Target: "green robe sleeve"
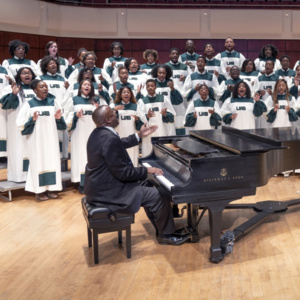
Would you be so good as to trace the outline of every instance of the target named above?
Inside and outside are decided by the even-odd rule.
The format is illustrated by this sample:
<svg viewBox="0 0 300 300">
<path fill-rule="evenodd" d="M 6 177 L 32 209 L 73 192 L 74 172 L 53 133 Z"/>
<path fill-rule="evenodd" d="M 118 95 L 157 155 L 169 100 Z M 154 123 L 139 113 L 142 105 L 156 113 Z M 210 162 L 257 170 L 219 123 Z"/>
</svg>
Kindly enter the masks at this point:
<svg viewBox="0 0 300 300">
<path fill-rule="evenodd" d="M 166 116 L 162 116 L 162 119 L 164 123 L 173 123 L 174 121 L 174 115 L 172 113 L 168 112 L 167 112 Z"/>
<path fill-rule="evenodd" d="M 228 125 L 230 125 L 232 121 L 232 117 L 231 119 L 232 113 L 228 114 L 227 113 L 224 117 L 223 115 L 223 122 Z"/>
<path fill-rule="evenodd" d="M 0 99 L 0 103 L 2 104 L 2 109 L 6 110 L 11 109 L 16 109 L 19 105 L 19 101 L 18 96 L 12 93 L 11 93 L 4 96 Z"/>
<path fill-rule="evenodd" d="M 35 122 L 33 119 L 33 117 L 30 117 L 28 121 L 25 123 L 24 128 L 21 132 L 22 135 L 28 135 L 32 134 L 33 130 L 34 130 Z"/>
<path fill-rule="evenodd" d="M 197 119 L 197 118 L 194 117 L 194 112 L 187 114 L 186 117 L 184 126 L 187 127 L 194 127 L 196 123 Z"/>
<path fill-rule="evenodd" d="M 267 108 L 264 102 L 262 101 L 256 101 L 254 105 L 253 112 L 253 114 L 257 117 L 261 116 L 263 113 L 267 111 Z"/>
</svg>

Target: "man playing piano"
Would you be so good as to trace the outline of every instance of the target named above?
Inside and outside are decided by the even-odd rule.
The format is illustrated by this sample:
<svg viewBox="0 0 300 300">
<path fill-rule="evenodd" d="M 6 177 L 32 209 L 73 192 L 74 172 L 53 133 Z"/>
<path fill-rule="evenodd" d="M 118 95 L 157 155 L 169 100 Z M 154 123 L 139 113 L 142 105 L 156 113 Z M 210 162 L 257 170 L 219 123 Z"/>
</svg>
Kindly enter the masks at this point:
<svg viewBox="0 0 300 300">
<path fill-rule="evenodd" d="M 149 135 L 156 130 L 156 126 L 151 126 L 147 127 L 143 125 L 139 133 L 131 135 L 129 137 L 120 139 L 114 128 L 119 124 L 115 111 L 108 106 L 102 105 L 97 108 L 93 113 L 92 117 L 97 127 L 90 135 L 87 145 L 88 162 L 86 168 L 86 172 L 84 190 L 87 197 L 87 201 L 96 205 L 104 206 L 114 212 L 136 213 L 142 205 L 148 217 L 156 229 L 157 239 L 160 244 L 180 245 L 189 239 L 189 235 L 184 230 L 180 229 L 176 231 L 170 203 L 160 195 L 157 189 L 150 187 L 141 186 L 137 183 L 146 179 L 148 174 L 163 175 L 163 170 L 153 167 L 134 167 L 127 153 L 126 149 L 137 145 L 142 137 Z"/>
</svg>

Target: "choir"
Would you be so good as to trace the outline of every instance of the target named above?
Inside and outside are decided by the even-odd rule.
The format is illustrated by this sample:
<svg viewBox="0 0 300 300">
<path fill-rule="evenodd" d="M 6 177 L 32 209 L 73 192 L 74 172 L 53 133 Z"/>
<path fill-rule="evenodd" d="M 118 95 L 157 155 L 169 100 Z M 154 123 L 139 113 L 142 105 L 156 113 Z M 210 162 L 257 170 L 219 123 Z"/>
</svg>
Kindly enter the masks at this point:
<svg viewBox="0 0 300 300">
<path fill-rule="evenodd" d="M 186 40 L 186 52 L 182 54 L 178 48 L 171 48 L 169 52 L 170 61 L 159 64 L 159 53 L 154 49 L 147 49 L 143 52 L 144 64 L 140 65 L 135 57 L 124 58 L 124 45 L 119 42 L 113 42 L 110 49 L 112 55 L 104 60 L 103 68 L 98 67 L 96 54 L 92 51 L 81 47 L 77 54 L 79 62 L 73 65 L 74 59 L 60 57 L 57 42 L 49 41 L 45 48 L 45 56 L 36 63 L 25 57 L 30 48 L 27 43 L 17 40 L 10 41 L 8 47 L 11 58 L 5 59 L 0 67 L 0 160 L 7 157 L 7 181 L 26 182 L 25 189 L 36 194 L 37 199 L 42 200 L 59 197 L 56 192 L 62 189 L 60 165 L 59 161 L 61 157 L 69 157 L 69 140 L 71 144 L 71 180 L 79 185 L 79 191 L 83 192 L 87 139 L 95 126 L 92 120 L 93 110 L 100 105 L 110 105 L 117 113 L 120 125 L 116 129 L 121 137 L 137 131 L 145 123 L 158 125 L 158 130 L 151 136 L 175 135 L 182 135 L 193 129 L 205 130 L 218 128 L 223 125 L 241 129 L 296 126 L 300 123 L 300 98 L 299 94 L 300 70 L 300 59 L 291 70 L 289 55 L 283 55 L 278 60 L 278 49 L 273 45 L 269 44 L 260 49 L 256 60 L 246 59 L 243 54 L 236 51 L 233 37 L 226 37 L 225 42 L 225 51 L 215 55 L 214 45 L 208 42 L 204 47 L 202 55 L 195 52 L 195 43 L 191 40 Z M 151 152 L 151 137 L 146 137 L 142 142 L 142 151 L 137 147 L 128 150 L 133 164 L 137 167 L 139 155 L 146 156 Z"/>
</svg>

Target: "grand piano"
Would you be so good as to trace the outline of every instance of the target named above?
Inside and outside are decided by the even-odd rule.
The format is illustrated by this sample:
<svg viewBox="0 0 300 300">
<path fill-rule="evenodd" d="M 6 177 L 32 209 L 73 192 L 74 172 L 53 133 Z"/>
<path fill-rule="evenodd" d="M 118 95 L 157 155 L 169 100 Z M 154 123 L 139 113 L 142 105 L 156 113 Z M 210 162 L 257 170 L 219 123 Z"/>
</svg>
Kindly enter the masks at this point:
<svg viewBox="0 0 300 300">
<path fill-rule="evenodd" d="M 257 211 L 258 215 L 220 238 L 222 227 L 222 213 L 225 208 L 243 208 L 243 205 L 228 204 L 245 196 L 255 195 L 257 187 L 266 185 L 271 177 L 284 171 L 300 168 L 300 127 L 246 130 L 239 130 L 225 126 L 217 130 L 190 131 L 187 136 L 173 136 L 152 138 L 153 150 L 149 156 L 139 160 L 141 165 L 161 168 L 164 172 L 164 176 L 157 176 L 149 175 L 148 180 L 154 186 L 175 205 L 182 204 L 187 204 L 187 227 L 191 234 L 191 242 L 199 242 L 198 223 L 207 208 L 209 212 L 210 233 L 211 237 L 210 260 L 217 263 L 223 259 L 224 255 L 231 251 L 233 243 L 243 236 L 254 225 L 273 213 L 286 210 L 288 206 L 300 203 L 299 199 L 284 202 L 266 201 L 244 206 L 247 208 L 252 207 Z M 199 208 L 203 210 L 199 218 Z"/>
</svg>

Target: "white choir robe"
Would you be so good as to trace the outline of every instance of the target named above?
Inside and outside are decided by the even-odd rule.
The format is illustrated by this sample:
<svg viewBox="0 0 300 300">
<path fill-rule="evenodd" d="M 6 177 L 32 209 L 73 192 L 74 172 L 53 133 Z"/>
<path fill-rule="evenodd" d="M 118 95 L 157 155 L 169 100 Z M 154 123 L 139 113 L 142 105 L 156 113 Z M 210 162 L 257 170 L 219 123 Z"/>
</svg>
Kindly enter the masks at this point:
<svg viewBox="0 0 300 300">
<path fill-rule="evenodd" d="M 175 117 L 176 113 L 169 100 L 168 100 L 162 95 L 155 94 L 154 97 L 150 97 L 149 95 L 138 101 L 138 109 L 140 113 L 146 116 L 149 110 L 150 109 L 155 112 L 155 117 L 150 118 L 148 122 L 149 126 L 156 125 L 158 126 L 158 129 L 153 133 L 143 138 L 142 145 L 142 156 L 145 157 L 151 153 L 152 149 L 151 137 L 166 136 L 170 136 L 176 134 L 174 121 L 169 123 L 163 122 L 163 117 L 161 113 L 160 113 L 162 109 L 167 108 L 167 112 Z M 151 102 L 150 103 L 149 99 L 154 99 L 155 97 L 155 101 Z"/>
<path fill-rule="evenodd" d="M 89 102 L 88 98 L 81 96 L 76 96 L 70 99 L 66 105 L 65 110 L 66 121 L 68 130 L 71 131 L 71 182 L 79 182 L 82 187 L 84 185 L 85 169 L 87 162 L 87 150 L 86 148 L 88 139 L 91 133 L 96 127 L 96 126 L 92 119 L 92 115 L 93 111 L 97 108 L 94 104 Z M 98 105 L 106 105 L 106 103 L 103 99 L 99 99 L 96 95 Z M 76 117 L 76 113 L 80 111 L 83 108 L 83 115 L 80 119 Z"/>
<path fill-rule="evenodd" d="M 123 105 L 125 106 L 123 110 L 119 110 L 117 111 L 118 115 L 119 124 L 115 129 L 121 138 L 127 137 L 129 135 L 134 134 L 138 132 L 136 125 L 135 118 L 132 116 L 136 116 L 140 118 L 142 123 L 146 123 L 147 122 L 146 117 L 141 115 L 138 111 L 138 106 L 134 103 L 130 103 L 126 104 L 122 102 L 118 104 L 114 104 L 110 107 L 113 107 L 119 105 Z M 137 146 L 129 148 L 126 149 L 129 155 L 134 166 L 136 167 L 138 166 L 139 150 L 139 145 L 137 145 Z"/>
<path fill-rule="evenodd" d="M 56 120 L 54 116 L 57 110 L 61 109 L 57 101 L 53 97 L 48 95 L 46 99 L 42 100 L 34 98 L 23 105 L 18 115 L 16 123 L 20 130 L 25 134 L 27 147 L 29 156 L 29 165 L 28 174 L 26 182 L 25 190 L 38 194 L 47 191 L 58 191 L 62 190 L 61 169 L 60 156 L 57 131 L 58 123 L 63 122 L 65 128 L 65 123 L 62 118 L 60 121 Z M 27 123 L 32 123 L 34 127 L 30 134 L 27 130 Z M 35 122 L 31 119 L 36 111 L 40 114 Z"/>
<path fill-rule="evenodd" d="M 27 173 L 29 161 L 26 143 L 26 138 L 21 133 L 16 123 L 17 117 L 23 105 L 28 101 L 35 97 L 35 95 L 32 89 L 25 85 L 22 85 L 22 96 L 20 93 L 16 96 L 13 96 L 11 86 L 5 87 L 2 94 L 1 101 L 3 101 L 5 97 L 7 101 L 3 107 L 7 113 L 7 154 L 8 158 L 7 173 L 7 180 L 17 182 L 25 182 L 27 177 Z M 11 105 L 17 105 L 17 108 L 11 108 Z M 12 103 L 12 100 L 15 101 L 15 104 Z"/>
</svg>

